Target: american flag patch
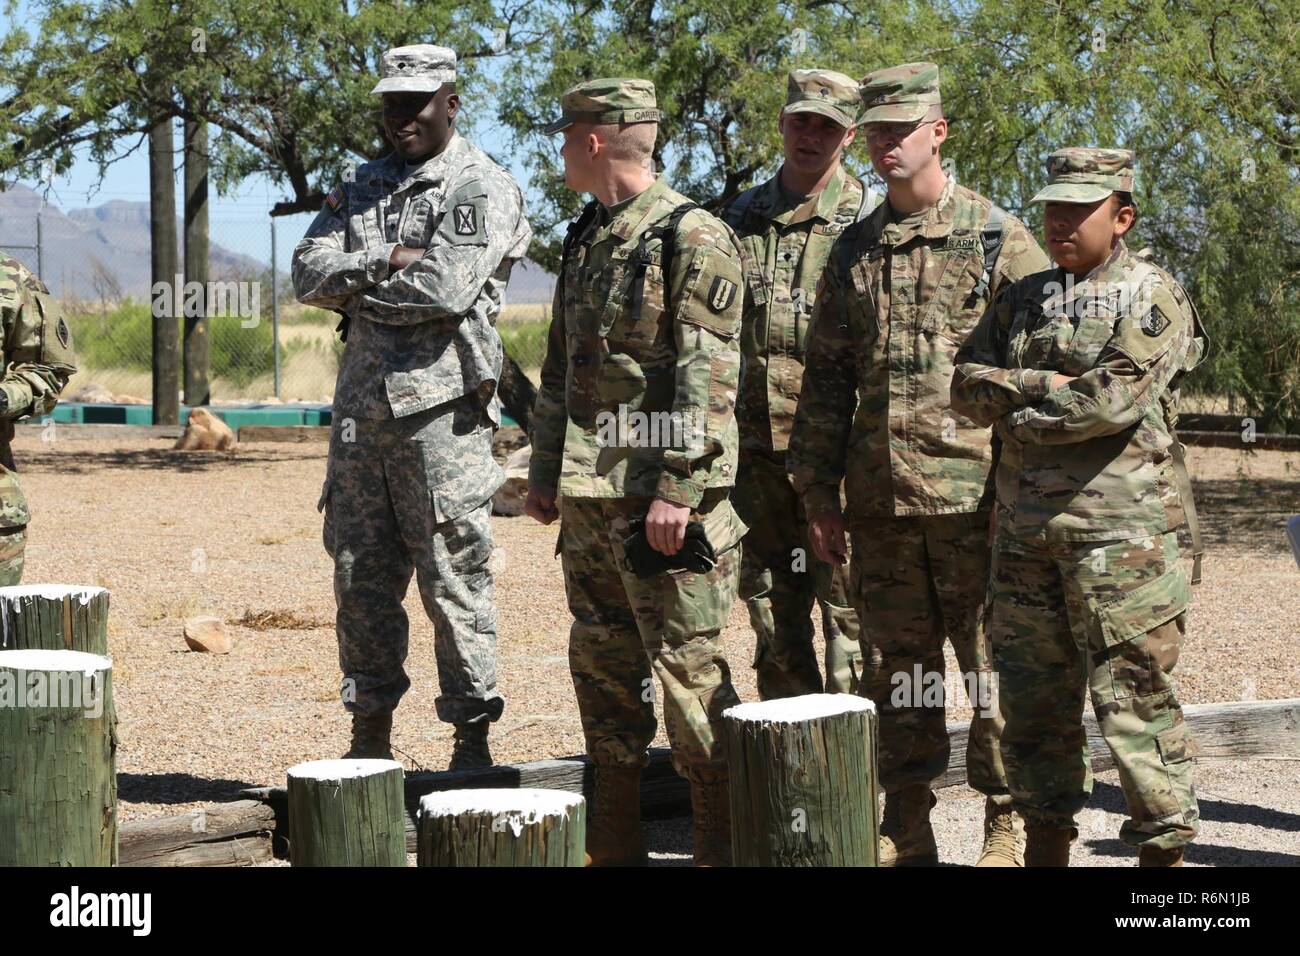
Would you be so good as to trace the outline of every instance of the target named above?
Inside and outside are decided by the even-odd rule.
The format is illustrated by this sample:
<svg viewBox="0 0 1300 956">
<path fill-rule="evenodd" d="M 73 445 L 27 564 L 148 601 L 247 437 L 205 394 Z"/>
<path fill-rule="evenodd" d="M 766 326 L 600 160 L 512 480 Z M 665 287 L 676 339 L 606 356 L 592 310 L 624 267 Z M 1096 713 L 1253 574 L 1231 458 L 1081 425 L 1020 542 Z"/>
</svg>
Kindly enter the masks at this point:
<svg viewBox="0 0 1300 956">
<path fill-rule="evenodd" d="M 336 186 L 326 197 L 325 201 L 333 210 L 337 211 L 342 204 L 343 196 L 343 192 L 341 186 Z"/>
</svg>

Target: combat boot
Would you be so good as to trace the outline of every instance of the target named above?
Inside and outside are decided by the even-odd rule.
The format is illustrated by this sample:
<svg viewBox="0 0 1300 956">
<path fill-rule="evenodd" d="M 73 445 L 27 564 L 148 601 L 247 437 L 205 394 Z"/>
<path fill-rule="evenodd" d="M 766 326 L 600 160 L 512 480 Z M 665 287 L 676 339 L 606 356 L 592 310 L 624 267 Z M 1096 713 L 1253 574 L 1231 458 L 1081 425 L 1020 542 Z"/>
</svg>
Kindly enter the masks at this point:
<svg viewBox="0 0 1300 956">
<path fill-rule="evenodd" d="M 370 715 L 352 713 L 352 735 L 350 749 L 343 755 L 345 759 L 393 759 L 390 740 L 392 724 L 392 714 Z"/>
<path fill-rule="evenodd" d="M 622 866 L 645 866 L 647 862 L 640 825 L 640 768 L 596 765 L 594 794 L 588 808 L 585 865 L 599 867 Z"/>
<path fill-rule="evenodd" d="M 910 785 L 892 793 L 886 793 L 880 833 L 878 867 L 907 866 L 933 866 L 938 864 L 937 846 L 929 818 L 931 808 L 938 802 L 927 783 Z"/>
<path fill-rule="evenodd" d="M 485 719 L 474 722 L 455 724 L 453 750 L 448 769 L 455 771 L 485 768 L 493 765 L 488 743 L 488 737 L 490 722 Z"/>
<path fill-rule="evenodd" d="M 1182 867 L 1184 863 L 1184 847 L 1179 847 L 1168 849 L 1163 849 L 1148 845 L 1142 845 L 1139 850 L 1139 867 Z"/>
<path fill-rule="evenodd" d="M 690 779 L 692 811 L 692 829 L 694 852 L 694 862 L 697 867 L 728 867 L 732 865 L 731 824 L 729 797 L 729 780 L 726 769 L 696 770 L 691 771 L 702 779 Z"/>
<path fill-rule="evenodd" d="M 983 849 L 976 867 L 1025 867 L 1025 821 L 1008 805 L 1000 805 L 991 798 L 986 798 Z"/>
<path fill-rule="evenodd" d="M 1078 830 L 1072 827 L 1062 828 L 1041 826 L 1027 823 L 1025 828 L 1026 840 L 1024 855 L 1026 867 L 1068 867 L 1071 844 L 1078 834 Z"/>
</svg>

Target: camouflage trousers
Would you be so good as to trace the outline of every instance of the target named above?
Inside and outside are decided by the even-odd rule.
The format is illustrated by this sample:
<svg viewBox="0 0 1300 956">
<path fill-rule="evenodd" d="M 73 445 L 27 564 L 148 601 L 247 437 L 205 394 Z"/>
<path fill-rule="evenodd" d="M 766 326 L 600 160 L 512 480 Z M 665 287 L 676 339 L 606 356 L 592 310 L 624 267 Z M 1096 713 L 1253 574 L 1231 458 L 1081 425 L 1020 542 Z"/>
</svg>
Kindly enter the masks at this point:
<svg viewBox="0 0 1300 956">
<path fill-rule="evenodd" d="M 561 530 L 557 551 L 562 557 L 568 604 L 574 619 L 570 632 L 570 668 L 589 755 L 597 765 L 645 766 L 647 748 L 655 736 L 654 689 L 656 677 L 664 695 L 663 710 L 675 768 L 681 776 L 706 778 L 710 772 L 726 765 L 721 712 L 739 702 L 719 638 L 736 595 L 739 563 L 738 540 L 743 530 L 725 497 L 711 502 L 707 493 L 702 515 L 706 533 L 718 554 L 718 564 L 707 574 L 683 572 L 640 578 L 627 567 L 622 541 L 629 535 L 628 520 L 646 514 L 651 498 L 596 499 L 560 498 Z"/>
<path fill-rule="evenodd" d="M 0 586 L 12 586 L 20 583 L 24 565 L 26 530 L 25 526 L 0 528 Z"/>
<path fill-rule="evenodd" d="M 1001 747 L 1014 804 L 1027 820 L 1064 828 L 1087 803 L 1092 784 L 1089 748 L 1082 721 L 1084 687 L 1088 690 L 1101 732 L 1113 754 L 1130 815 L 1119 834 L 1126 843 L 1170 849 L 1184 845 L 1197 835 L 1199 814 L 1192 781 L 1194 747 L 1171 681 L 1185 633 L 1190 593 L 1186 575 L 1180 565 L 1176 531 L 1147 538 L 1105 542 L 1030 542 L 999 534 L 994 550 L 989 625 L 1005 727 Z"/>
<path fill-rule="evenodd" d="M 438 717 L 447 723 L 499 718 L 504 705 L 495 673 L 496 615 L 493 601 L 491 503 L 485 499 L 450 516 L 432 489 L 446 487 L 440 478 L 449 451 L 431 412 L 390 420 L 347 420 L 355 430 L 352 441 L 342 440 L 338 421 L 331 439 L 330 460 L 321 506 L 325 510 L 324 543 L 335 564 L 336 621 L 344 703 L 349 711 L 372 715 L 391 713 L 411 684 L 403 668 L 408 652 L 408 617 L 402 605 L 414 570 L 424 608 L 433 622 L 440 693 L 435 702 Z M 462 461 L 467 485 L 479 481 L 477 471 L 497 467 L 491 458 L 488 428 L 486 465 Z"/>
<path fill-rule="evenodd" d="M 812 554 L 803 507 L 786 473 L 784 455 L 741 454 L 732 501 L 749 530 L 744 539 L 740 577 L 740 597 L 745 601 L 756 638 L 755 667 L 759 697 L 765 700 L 823 692 L 823 682 L 814 645 L 814 628 L 810 613 L 815 601 L 819 610 L 825 644 L 826 692 L 856 694 L 863 665 L 856 617 L 848 593 L 848 575 L 843 569 L 818 560 Z"/>
<path fill-rule="evenodd" d="M 967 753 L 967 778 L 971 788 L 1010 803 L 998 743 L 1002 725 L 993 691 L 992 656 L 982 625 L 989 567 L 988 512 L 931 516 L 856 518 L 851 525 L 852 546 L 851 584 L 861 628 L 865 672 L 860 693 L 874 701 L 879 717 L 879 772 L 885 792 L 936 779 L 946 771 L 950 754 L 944 707 L 945 664 L 943 646 L 945 637 L 951 642 L 962 674 L 961 688 L 974 694 Z"/>
</svg>

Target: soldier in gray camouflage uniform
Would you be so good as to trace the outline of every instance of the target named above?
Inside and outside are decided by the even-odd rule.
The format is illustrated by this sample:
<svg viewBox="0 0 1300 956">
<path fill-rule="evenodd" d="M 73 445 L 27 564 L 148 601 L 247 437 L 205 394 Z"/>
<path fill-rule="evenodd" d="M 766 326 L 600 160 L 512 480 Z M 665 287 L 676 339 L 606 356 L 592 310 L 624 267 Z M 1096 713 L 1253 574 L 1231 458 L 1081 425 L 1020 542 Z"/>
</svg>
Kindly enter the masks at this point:
<svg viewBox="0 0 1300 956">
<path fill-rule="evenodd" d="M 1134 222 L 1132 151 L 1072 148 L 1058 151 L 1047 160 L 1051 183 L 1032 200 L 1045 203 L 1045 240 L 1057 267 L 1027 277 L 1003 289 L 957 357 L 952 406 L 982 425 L 993 425 L 1002 445 L 996 475 L 998 518 L 993 556 L 989 624 L 1005 724 L 1001 746 L 1011 793 L 1027 824 L 1026 865 L 1067 865 L 1075 815 L 1086 803 L 1093 783 L 1081 713 L 1085 684 L 1103 736 L 1112 752 L 1130 814 L 1119 836 L 1139 849 L 1141 865 L 1181 865 L 1183 848 L 1197 833 L 1199 816 L 1192 781 L 1194 746 L 1171 680 L 1186 632 L 1190 593 L 1175 529 L 1190 523 L 1196 555 L 1191 583 L 1199 578 L 1200 550 L 1190 486 L 1176 434 L 1179 383 L 1204 355 L 1206 340 L 1188 296 L 1172 275 L 1127 248 L 1122 238 Z"/>
<path fill-rule="evenodd" d="M 3 354 L 3 376 L 0 380 L 0 586 L 18 585 L 22 577 L 29 510 L 17 477 L 11 445 L 15 420 L 44 415 L 52 411 L 75 368 L 70 332 L 62 311 L 53 301 L 42 281 L 16 260 L 0 252 L 0 348 Z"/>
<path fill-rule="evenodd" d="M 325 511 L 324 544 L 334 560 L 344 704 L 353 714 L 352 756 L 389 756 L 392 712 L 410 684 L 403 668 L 408 642 L 408 619 L 401 605 L 414 569 L 425 608 L 434 623 L 441 693 L 436 702 L 438 716 L 457 725 L 453 769 L 490 764 L 486 729 L 503 711 L 495 674 L 496 615 L 492 597 L 490 499 L 505 477 L 491 455 L 492 433 L 501 420 L 496 390 L 504 353 L 495 325 L 513 262 L 525 254 L 531 234 L 518 184 L 488 156 L 456 133 L 455 53 L 442 47 L 422 45 L 392 49 L 383 56 L 381 83 L 385 128 L 395 151 L 363 166 L 333 190 L 293 256 L 293 278 L 299 301 L 341 312 L 345 343 L 336 389 L 327 475 L 319 506 Z"/>
<path fill-rule="evenodd" d="M 786 452 L 802 382 L 807 339 L 815 291 L 836 236 L 880 204 L 881 197 L 844 169 L 840 160 L 853 139 L 861 104 L 857 82 L 844 74 L 822 69 L 800 69 L 788 74 L 786 102 L 779 121 L 784 143 L 784 163 L 773 178 L 739 194 L 720 215 L 739 235 L 745 272 L 745 310 L 741 340 L 743 372 L 736 413 L 740 431 L 740 455 L 733 501 L 749 530 L 744 541 L 740 589 L 757 639 L 754 664 L 760 698 L 770 699 L 822 692 L 823 682 L 817 659 L 810 609 L 817 603 L 825 642 L 826 691 L 855 694 L 863 667 L 857 620 L 848 591 L 847 571 L 812 557 L 804 511 L 786 473 Z"/>
</svg>

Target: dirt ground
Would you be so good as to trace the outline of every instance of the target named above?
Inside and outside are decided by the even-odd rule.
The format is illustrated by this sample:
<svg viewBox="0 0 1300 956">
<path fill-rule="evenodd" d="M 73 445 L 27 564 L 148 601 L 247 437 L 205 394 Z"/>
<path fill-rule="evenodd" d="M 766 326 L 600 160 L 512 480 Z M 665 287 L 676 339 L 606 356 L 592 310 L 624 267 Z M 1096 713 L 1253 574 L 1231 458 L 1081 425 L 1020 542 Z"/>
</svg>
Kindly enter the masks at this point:
<svg viewBox="0 0 1300 956">
<path fill-rule="evenodd" d="M 169 440 L 80 440 L 72 427 L 60 427 L 52 442 L 24 433 L 13 446 L 32 513 L 24 583 L 99 584 L 111 591 L 110 647 L 120 728 L 120 803 L 123 818 L 178 813 L 205 802 L 227 799 L 240 787 L 283 783 L 285 768 L 301 761 L 339 755 L 347 746 L 348 718 L 339 703 L 331 567 L 321 542 L 321 519 L 315 509 L 325 469 L 325 444 L 244 444 L 231 454 L 172 452 Z M 1300 613 L 1300 575 L 1286 544 L 1282 523 L 1300 510 L 1300 454 L 1191 448 L 1189 456 L 1209 549 L 1193 615 L 1192 636 L 1176 670 L 1184 703 L 1300 696 L 1300 657 L 1294 650 Z M 567 666 L 568 617 L 559 563 L 553 556 L 556 531 L 524 518 L 494 518 L 499 626 L 499 682 L 508 706 L 491 739 L 498 763 L 582 753 L 583 744 Z M 412 587 L 406 603 L 411 622 L 410 691 L 395 715 L 394 742 L 410 768 L 443 769 L 450 755 L 451 728 L 438 722 L 432 705 L 437 689 L 430 624 Z M 1236 780 L 1265 814 L 1260 844 L 1279 852 L 1278 838 L 1300 854 L 1300 789 L 1296 763 L 1219 762 L 1207 770 L 1213 780 Z M 189 652 L 181 635 L 184 617 L 201 613 L 219 614 L 239 643 L 233 654 L 218 656 Z M 723 638 L 741 699 L 755 700 L 751 635 L 742 605 L 735 606 Z M 956 812 L 976 836 L 980 809 L 972 791 L 946 790 L 938 813 Z M 1097 813 L 1113 813 L 1118 788 L 1103 775 Z M 680 829 L 664 824 L 665 863 Z"/>
</svg>

